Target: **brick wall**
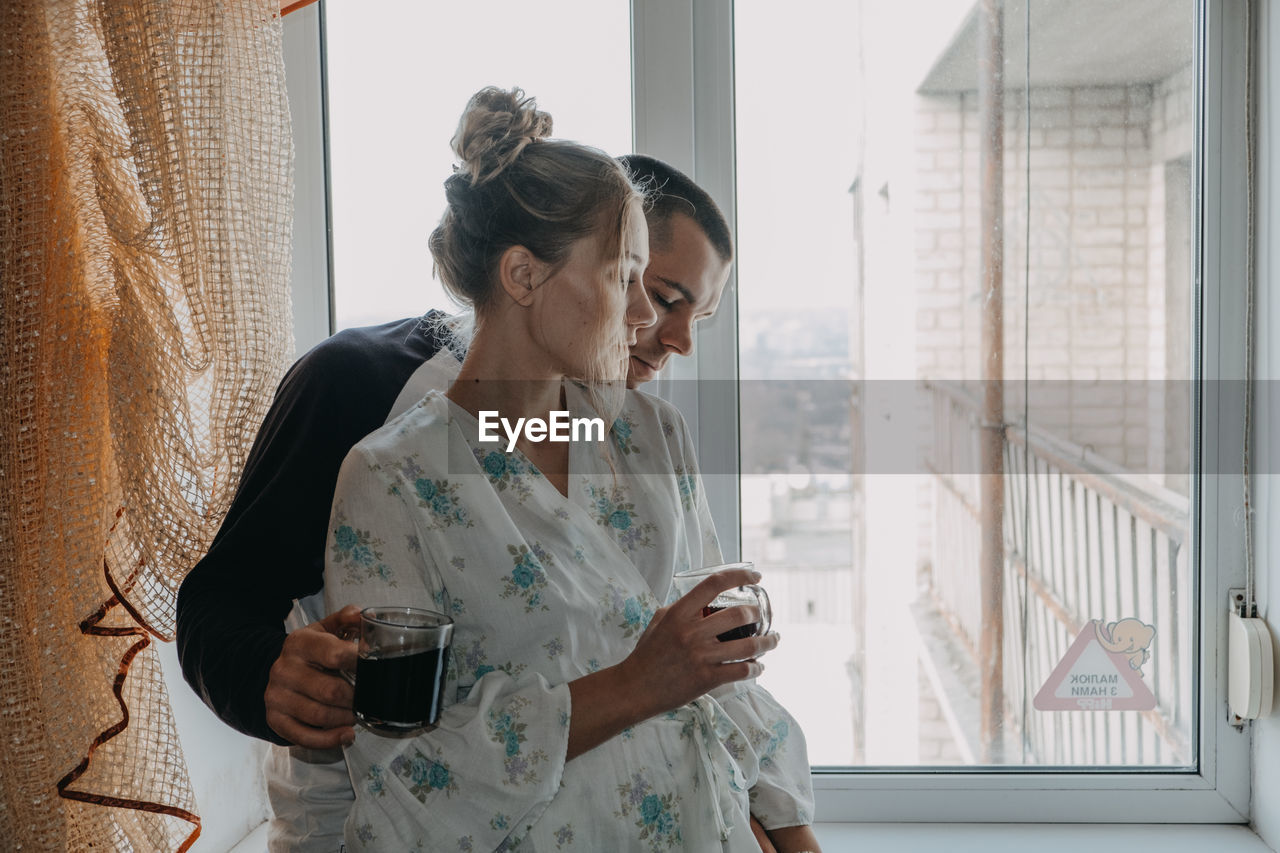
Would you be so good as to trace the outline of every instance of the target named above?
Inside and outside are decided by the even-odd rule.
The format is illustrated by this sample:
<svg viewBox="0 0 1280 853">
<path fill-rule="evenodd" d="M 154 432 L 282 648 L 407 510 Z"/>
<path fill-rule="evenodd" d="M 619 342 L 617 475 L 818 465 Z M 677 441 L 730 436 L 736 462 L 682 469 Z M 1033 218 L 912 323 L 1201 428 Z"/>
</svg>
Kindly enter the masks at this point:
<svg viewBox="0 0 1280 853">
<path fill-rule="evenodd" d="M 1023 91 L 1006 94 L 1005 162 L 1004 375 L 1009 380 L 1032 379 L 1031 421 L 1137 471 L 1151 470 L 1163 450 L 1165 407 L 1140 382 L 1186 376 L 1186 354 L 1178 352 L 1168 304 L 1189 305 L 1189 296 L 1170 286 L 1165 189 L 1167 163 L 1187 157 L 1190 147 L 1191 93 L 1189 69 L 1153 85 L 1032 89 L 1029 116 Z M 917 290 L 918 372 L 922 378 L 979 379 L 982 294 L 980 283 L 979 134 L 976 92 L 943 97 L 919 97 L 916 115 L 915 273 Z M 1006 417 L 1021 418 L 1022 401 L 1011 385 Z M 1134 380 L 1134 386 L 1107 385 L 1114 380 Z"/>
</svg>

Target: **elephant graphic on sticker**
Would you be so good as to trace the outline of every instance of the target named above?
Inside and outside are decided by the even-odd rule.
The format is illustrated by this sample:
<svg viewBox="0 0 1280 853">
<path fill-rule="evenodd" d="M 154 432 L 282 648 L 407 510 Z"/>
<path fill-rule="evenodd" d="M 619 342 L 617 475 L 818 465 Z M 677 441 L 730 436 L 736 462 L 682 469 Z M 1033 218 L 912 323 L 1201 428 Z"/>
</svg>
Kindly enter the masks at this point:
<svg viewBox="0 0 1280 853">
<path fill-rule="evenodd" d="M 1150 658 L 1149 649 L 1154 639 L 1156 629 L 1136 618 L 1125 618 L 1105 625 L 1099 619 L 1093 622 L 1096 637 L 1100 645 L 1109 652 L 1127 655 L 1130 668 L 1142 675 L 1142 667 Z"/>
</svg>

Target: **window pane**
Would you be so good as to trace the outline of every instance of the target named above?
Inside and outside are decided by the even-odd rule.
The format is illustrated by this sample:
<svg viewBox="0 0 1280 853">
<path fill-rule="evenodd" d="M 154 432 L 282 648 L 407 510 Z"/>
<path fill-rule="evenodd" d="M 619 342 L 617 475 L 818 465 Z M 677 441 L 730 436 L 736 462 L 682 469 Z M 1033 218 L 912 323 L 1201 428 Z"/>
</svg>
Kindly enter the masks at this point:
<svg viewBox="0 0 1280 853">
<path fill-rule="evenodd" d="M 445 4 L 398 0 L 367 4 L 343 1 L 325 4 L 336 327 L 360 326 L 452 307 L 433 274 L 427 239 L 444 209 L 443 184 L 454 162 L 449 143 L 468 97 L 485 85 L 520 86 L 553 116 L 555 136 L 579 140 L 617 155 L 631 151 L 630 8 L 629 0 L 565 0 L 530 13 L 528 3 L 499 0 L 468 4 Z"/>
<path fill-rule="evenodd" d="M 1191 529 L 1194 254 L 1192 0 L 1005 2 L 996 63 L 981 65 L 982 4 L 871 1 L 735 5 L 743 553 L 763 570 L 784 640 L 761 680 L 800 718 L 815 765 L 1032 765 L 1189 767 L 1195 764 L 1193 543 Z M 995 82 L 983 68 L 1003 68 L 1001 96 L 980 97 Z"/>
</svg>

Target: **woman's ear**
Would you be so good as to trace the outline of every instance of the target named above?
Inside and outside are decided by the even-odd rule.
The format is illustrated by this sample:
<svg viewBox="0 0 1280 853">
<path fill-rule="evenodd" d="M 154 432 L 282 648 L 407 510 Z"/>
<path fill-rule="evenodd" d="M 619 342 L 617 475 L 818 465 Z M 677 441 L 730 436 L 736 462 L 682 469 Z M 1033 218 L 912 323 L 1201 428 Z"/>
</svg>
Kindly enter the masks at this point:
<svg viewBox="0 0 1280 853">
<path fill-rule="evenodd" d="M 514 245 L 505 250 L 500 258 L 498 267 L 499 283 L 506 294 L 518 305 L 527 306 L 531 303 L 538 286 L 545 277 L 544 264 L 526 248 L 520 245 Z"/>
</svg>

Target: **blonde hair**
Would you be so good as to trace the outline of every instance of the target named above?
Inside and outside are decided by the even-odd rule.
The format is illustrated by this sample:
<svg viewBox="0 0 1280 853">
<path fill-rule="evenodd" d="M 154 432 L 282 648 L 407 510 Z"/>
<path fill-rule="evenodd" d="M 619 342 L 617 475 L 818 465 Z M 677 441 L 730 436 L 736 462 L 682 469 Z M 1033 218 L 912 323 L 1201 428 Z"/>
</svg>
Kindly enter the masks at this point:
<svg viewBox="0 0 1280 853">
<path fill-rule="evenodd" d="M 447 208 L 428 240 L 436 271 L 452 299 L 476 313 L 477 323 L 483 323 L 485 312 L 498 293 L 497 266 L 506 249 L 520 244 L 554 269 L 566 261 L 573 244 L 588 236 L 603 235 L 606 257 L 615 256 L 619 275 L 627 250 L 623 236 L 644 196 L 623 165 L 598 149 L 565 140 L 551 139 L 553 120 L 517 87 L 507 91 L 489 86 L 470 97 L 451 143 L 460 164 L 444 183 Z M 590 386 L 626 378 L 625 326 L 610 330 L 609 293 L 601 293 L 599 356 L 582 380 Z M 593 403 L 615 409 L 593 393 Z"/>
</svg>

